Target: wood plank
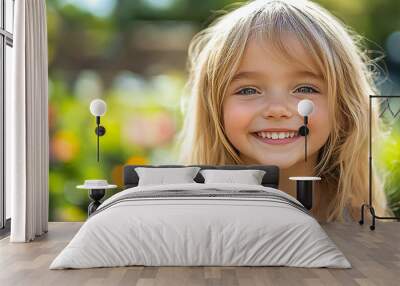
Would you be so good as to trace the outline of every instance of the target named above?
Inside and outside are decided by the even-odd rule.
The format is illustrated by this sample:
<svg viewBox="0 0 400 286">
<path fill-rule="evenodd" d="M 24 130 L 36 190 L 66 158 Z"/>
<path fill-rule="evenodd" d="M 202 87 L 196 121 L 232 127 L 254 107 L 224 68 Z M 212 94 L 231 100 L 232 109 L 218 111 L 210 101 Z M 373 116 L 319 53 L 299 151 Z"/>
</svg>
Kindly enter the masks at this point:
<svg viewBox="0 0 400 286">
<path fill-rule="evenodd" d="M 83 223 L 50 223 L 48 233 L 31 243 L 9 243 L 9 238 L 0 240 L 0 286 L 17 285 L 64 285 L 68 286 L 77 285 L 104 285 L 169 286 L 192 285 L 204 286 L 225 285 L 234 286 L 297 285 L 398 285 L 398 273 L 400 273 L 400 224 L 396 222 L 378 222 L 376 230 L 371 232 L 367 225 L 331 223 L 322 225 L 329 236 L 342 251 L 352 264 L 352 269 L 299 268 L 291 267 L 146 267 L 140 266 L 70 270 L 48 270 L 49 265 L 52 261 L 67 244 L 80 228 Z"/>
</svg>

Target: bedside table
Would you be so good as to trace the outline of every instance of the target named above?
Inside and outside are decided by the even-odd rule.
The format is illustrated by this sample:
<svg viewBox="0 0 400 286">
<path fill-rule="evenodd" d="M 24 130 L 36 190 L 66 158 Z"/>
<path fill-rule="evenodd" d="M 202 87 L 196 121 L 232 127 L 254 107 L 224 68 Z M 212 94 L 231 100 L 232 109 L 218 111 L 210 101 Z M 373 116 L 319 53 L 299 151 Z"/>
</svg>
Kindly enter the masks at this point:
<svg viewBox="0 0 400 286">
<path fill-rule="evenodd" d="M 106 189 L 112 189 L 117 188 L 117 185 L 111 185 L 106 182 L 108 181 L 102 180 L 86 180 L 84 185 L 78 185 L 77 188 L 80 189 L 85 189 L 89 190 L 89 198 L 92 200 L 88 207 L 88 216 L 89 216 L 95 211 L 101 203 L 100 200 L 104 197 Z"/>
<path fill-rule="evenodd" d="M 297 184 L 296 190 L 297 194 L 297 199 L 304 205 L 306 209 L 310 210 L 312 207 L 312 201 L 313 181 L 321 180 L 321 177 L 289 177 L 290 180 L 292 180 L 296 181 L 296 186 Z"/>
</svg>

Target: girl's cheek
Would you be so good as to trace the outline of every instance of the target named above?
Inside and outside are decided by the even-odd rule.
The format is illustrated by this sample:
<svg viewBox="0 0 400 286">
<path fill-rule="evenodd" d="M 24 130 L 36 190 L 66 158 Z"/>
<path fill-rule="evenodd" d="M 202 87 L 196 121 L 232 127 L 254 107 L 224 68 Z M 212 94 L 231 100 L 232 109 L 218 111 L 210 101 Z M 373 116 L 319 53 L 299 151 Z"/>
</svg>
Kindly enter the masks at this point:
<svg viewBox="0 0 400 286">
<path fill-rule="evenodd" d="M 249 111 L 244 104 L 238 104 L 237 101 L 232 100 L 225 103 L 224 109 L 224 120 L 225 132 L 228 139 L 237 149 L 243 140 L 243 137 L 246 136 L 247 130 L 250 123 L 249 115 L 248 114 Z"/>
<path fill-rule="evenodd" d="M 331 124 L 329 116 L 329 112 L 325 106 L 321 105 L 323 106 L 316 106 L 316 108 L 310 116 L 309 115 L 308 122 L 308 126 L 310 130 L 310 136 L 315 137 L 313 138 L 317 139 L 321 140 L 330 135 L 329 134 L 331 129 L 332 124 Z"/>
<path fill-rule="evenodd" d="M 224 105 L 224 119 L 226 128 L 231 127 L 228 129 L 239 129 L 248 126 L 251 120 L 254 109 L 251 105 L 242 102 L 236 101 L 232 99 L 227 101 Z"/>
</svg>

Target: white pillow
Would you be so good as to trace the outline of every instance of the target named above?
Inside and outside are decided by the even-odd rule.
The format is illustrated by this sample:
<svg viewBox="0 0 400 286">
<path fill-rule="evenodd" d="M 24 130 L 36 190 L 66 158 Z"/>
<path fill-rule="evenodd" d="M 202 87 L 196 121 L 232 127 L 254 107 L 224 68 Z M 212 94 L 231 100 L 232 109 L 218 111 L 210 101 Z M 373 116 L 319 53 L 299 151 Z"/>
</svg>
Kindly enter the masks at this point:
<svg viewBox="0 0 400 286">
<path fill-rule="evenodd" d="M 175 184 L 184 183 L 197 183 L 193 180 L 197 174 L 201 167 L 180 167 L 176 168 L 170 167 L 163 167 L 159 168 L 155 167 L 136 167 L 135 170 L 138 175 L 139 179 L 138 186 L 151 185 Z"/>
<path fill-rule="evenodd" d="M 266 171 L 262 170 L 249 169 L 245 170 L 232 170 L 210 169 L 205 169 L 200 171 L 205 180 L 205 183 L 229 183 L 244 184 L 248 184 L 261 185 L 262 181 Z"/>
</svg>

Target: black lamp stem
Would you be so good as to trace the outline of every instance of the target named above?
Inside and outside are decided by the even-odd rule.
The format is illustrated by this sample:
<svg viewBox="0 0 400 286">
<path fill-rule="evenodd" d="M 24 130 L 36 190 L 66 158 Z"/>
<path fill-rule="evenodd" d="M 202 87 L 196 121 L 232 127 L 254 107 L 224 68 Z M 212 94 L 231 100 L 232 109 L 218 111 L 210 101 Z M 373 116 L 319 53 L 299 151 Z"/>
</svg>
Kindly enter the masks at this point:
<svg viewBox="0 0 400 286">
<path fill-rule="evenodd" d="M 97 133 L 97 162 L 99 162 L 99 136 Z"/>
<path fill-rule="evenodd" d="M 96 116 L 97 130 L 96 134 L 97 132 L 97 162 L 99 162 L 99 132 L 100 126 L 99 128 L 100 124 L 100 116 Z"/>
<path fill-rule="evenodd" d="M 305 137 L 305 162 L 307 162 L 307 134 Z"/>
<path fill-rule="evenodd" d="M 304 124 L 306 128 L 305 141 L 305 162 L 307 162 L 307 132 L 308 134 L 307 130 L 308 118 L 306 115 L 304 118 Z"/>
</svg>

